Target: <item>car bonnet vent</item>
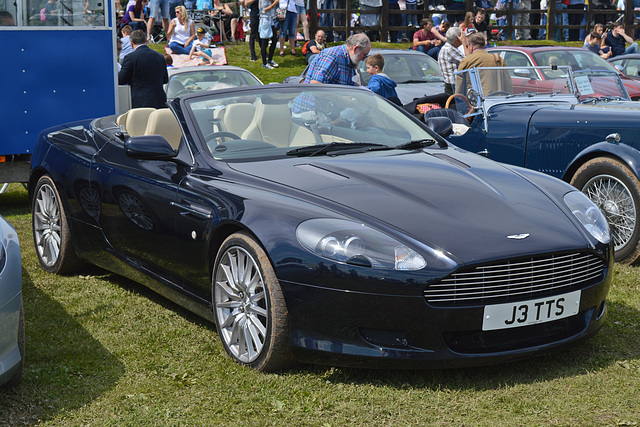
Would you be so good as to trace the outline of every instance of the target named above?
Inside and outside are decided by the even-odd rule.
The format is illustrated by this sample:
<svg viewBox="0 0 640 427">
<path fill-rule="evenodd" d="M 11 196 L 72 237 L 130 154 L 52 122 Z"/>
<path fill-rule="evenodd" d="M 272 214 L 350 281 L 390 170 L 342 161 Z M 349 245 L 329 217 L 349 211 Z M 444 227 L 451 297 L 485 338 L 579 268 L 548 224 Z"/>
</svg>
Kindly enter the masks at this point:
<svg viewBox="0 0 640 427">
<path fill-rule="evenodd" d="M 446 161 L 455 166 L 465 169 L 470 169 L 470 166 L 465 163 L 458 160 L 445 154 L 441 153 L 431 153 L 431 155 L 435 157 L 444 161 Z"/>
<path fill-rule="evenodd" d="M 337 180 L 346 180 L 350 179 L 346 176 L 337 173 L 314 165 L 308 164 L 298 164 L 300 165 L 295 165 L 295 167 L 303 170 L 321 175 L 325 177 Z"/>
</svg>

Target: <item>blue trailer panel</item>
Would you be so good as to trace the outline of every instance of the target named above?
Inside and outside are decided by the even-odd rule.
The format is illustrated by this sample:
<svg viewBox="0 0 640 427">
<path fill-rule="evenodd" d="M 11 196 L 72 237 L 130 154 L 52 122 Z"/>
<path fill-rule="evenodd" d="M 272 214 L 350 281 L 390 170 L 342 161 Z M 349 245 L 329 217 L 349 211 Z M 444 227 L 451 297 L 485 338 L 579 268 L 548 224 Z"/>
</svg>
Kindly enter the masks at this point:
<svg viewBox="0 0 640 427">
<path fill-rule="evenodd" d="M 44 129 L 57 124 L 118 113 L 116 46 L 116 34 L 111 2 L 99 0 L 89 0 L 90 16 L 86 11 L 81 0 L 58 0 L 55 18 L 44 23 L 40 17 L 40 11 L 46 5 L 46 0 L 0 0 L 0 37 L 7 58 L 0 70 L 0 80 L 2 84 L 2 100 L 0 104 L 0 113 L 2 128 L 0 135 L 0 182 L 25 182 L 28 177 L 29 159 L 37 136 Z"/>
</svg>

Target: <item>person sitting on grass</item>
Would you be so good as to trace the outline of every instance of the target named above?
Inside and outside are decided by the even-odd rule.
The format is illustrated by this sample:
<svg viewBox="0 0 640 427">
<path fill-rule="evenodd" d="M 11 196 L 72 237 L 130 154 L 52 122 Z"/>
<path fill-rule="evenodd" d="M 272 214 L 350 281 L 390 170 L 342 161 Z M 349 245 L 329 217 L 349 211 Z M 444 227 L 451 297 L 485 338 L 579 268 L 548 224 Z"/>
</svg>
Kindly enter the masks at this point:
<svg viewBox="0 0 640 427">
<path fill-rule="evenodd" d="M 601 43 L 601 35 L 597 31 L 593 31 L 589 36 L 588 42 L 585 42 L 584 47 L 585 48 L 595 53 L 604 59 L 606 59 L 610 57 L 612 53 L 610 49 L 606 53 L 602 50 Z"/>
<path fill-rule="evenodd" d="M 398 85 L 384 73 L 382 72 L 384 67 L 384 57 L 380 54 L 375 54 L 367 57 L 365 62 L 367 71 L 371 76 L 368 83 L 368 89 L 379 95 L 384 97 L 397 104 L 402 105 L 397 95 L 395 88 Z"/>
<path fill-rule="evenodd" d="M 212 52 L 210 49 L 210 42 L 208 37 L 206 37 L 206 32 L 203 27 L 198 27 L 196 34 L 196 39 L 193 43 L 189 56 L 189 59 L 192 59 L 195 55 L 201 57 L 203 62 L 198 65 L 206 65 L 207 63 L 210 65 L 216 65 L 212 57 Z"/>
</svg>

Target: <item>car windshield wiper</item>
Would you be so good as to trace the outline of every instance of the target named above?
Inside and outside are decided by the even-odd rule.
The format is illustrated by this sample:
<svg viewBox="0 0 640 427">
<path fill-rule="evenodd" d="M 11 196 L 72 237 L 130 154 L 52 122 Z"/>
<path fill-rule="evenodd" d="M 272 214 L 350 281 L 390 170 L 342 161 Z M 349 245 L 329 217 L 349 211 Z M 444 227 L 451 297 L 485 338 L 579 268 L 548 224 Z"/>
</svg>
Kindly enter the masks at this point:
<svg viewBox="0 0 640 427">
<path fill-rule="evenodd" d="M 605 102 L 618 101 L 623 99 L 622 97 L 612 96 L 603 96 L 599 97 L 591 96 L 593 97 L 588 97 L 580 101 L 581 104 L 585 104 L 590 103 L 595 104 L 601 101 Z"/>
<path fill-rule="evenodd" d="M 323 154 L 325 155 L 332 154 L 339 151 L 342 154 L 370 151 L 378 149 L 382 150 L 395 148 L 382 144 L 359 142 L 333 142 L 325 144 L 307 146 L 294 149 L 287 152 L 286 155 L 293 156 L 307 156 L 309 157 Z"/>
<path fill-rule="evenodd" d="M 517 97 L 531 97 L 542 94 L 540 93 L 539 93 L 528 91 L 529 92 L 518 93 L 509 95 L 504 99 L 507 99 Z"/>
<path fill-rule="evenodd" d="M 438 142 L 433 139 L 422 139 L 418 140 L 413 140 L 409 142 L 399 145 L 394 148 L 398 149 L 414 149 L 426 147 L 430 146 L 437 143 Z"/>
<path fill-rule="evenodd" d="M 618 101 L 623 100 L 623 98 L 619 96 L 601 96 L 600 99 L 609 102 L 614 101 Z"/>
</svg>

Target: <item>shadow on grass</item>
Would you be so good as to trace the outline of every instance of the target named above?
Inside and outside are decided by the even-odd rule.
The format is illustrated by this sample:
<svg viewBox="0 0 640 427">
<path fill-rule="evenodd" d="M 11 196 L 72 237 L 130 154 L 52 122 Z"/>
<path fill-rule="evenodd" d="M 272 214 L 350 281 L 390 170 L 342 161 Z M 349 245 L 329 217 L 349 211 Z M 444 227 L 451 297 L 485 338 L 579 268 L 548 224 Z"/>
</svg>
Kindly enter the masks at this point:
<svg viewBox="0 0 640 427">
<path fill-rule="evenodd" d="M 636 309 L 624 304 L 608 301 L 608 317 L 603 327 L 596 336 L 587 341 L 557 352 L 533 358 L 484 367 L 435 370 L 373 370 L 346 368 L 338 368 L 306 365 L 295 370 L 295 374 L 304 372 L 319 375 L 331 383 L 369 384 L 402 389 L 427 389 L 438 390 L 443 388 L 461 390 L 496 390 L 502 387 L 583 375 L 590 372 L 602 370 L 617 364 L 624 366 L 629 360 L 640 359 L 640 312 Z"/>
<path fill-rule="evenodd" d="M 98 342 L 75 320 L 66 311 L 60 304 L 34 285 L 29 275 L 25 273 L 23 277 L 23 296 L 25 308 L 26 334 L 26 345 L 25 370 L 22 383 L 18 388 L 0 393 L 0 425 L 32 425 L 52 418 L 61 413 L 69 412 L 86 405 L 105 392 L 113 388 L 124 372 L 124 365 Z"/>
</svg>

